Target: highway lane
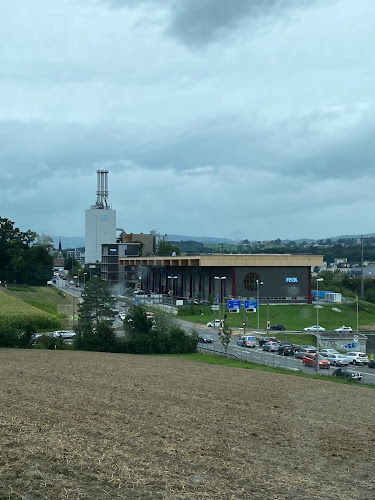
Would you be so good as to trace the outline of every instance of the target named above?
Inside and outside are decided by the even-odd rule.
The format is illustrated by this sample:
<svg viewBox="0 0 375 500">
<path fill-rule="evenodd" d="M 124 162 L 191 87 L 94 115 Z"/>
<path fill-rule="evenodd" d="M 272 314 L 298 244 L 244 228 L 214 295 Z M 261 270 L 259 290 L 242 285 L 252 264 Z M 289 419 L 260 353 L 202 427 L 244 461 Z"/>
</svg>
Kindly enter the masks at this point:
<svg viewBox="0 0 375 500">
<path fill-rule="evenodd" d="M 295 371 L 301 371 L 305 373 L 314 374 L 314 368 L 304 366 L 302 360 L 296 358 L 291 356 L 282 356 L 275 353 L 264 351 L 259 347 L 251 348 L 242 347 L 237 345 L 238 335 L 232 335 L 228 349 L 229 354 L 239 359 L 275 367 L 280 367 Z M 215 352 L 222 353 L 224 350 L 218 335 L 218 330 L 201 325 L 195 325 L 195 330 L 199 333 L 210 333 L 214 340 L 213 344 L 200 343 L 199 347 L 203 349 L 211 350 Z M 358 366 L 348 365 L 354 371 L 358 371 L 362 373 L 362 383 L 375 384 L 375 370 L 364 366 Z M 331 376 L 336 367 L 332 366 L 328 369 L 320 369 L 318 374 Z M 189 331 L 192 329 L 192 324 L 187 322 L 183 322 L 182 326 Z"/>
</svg>

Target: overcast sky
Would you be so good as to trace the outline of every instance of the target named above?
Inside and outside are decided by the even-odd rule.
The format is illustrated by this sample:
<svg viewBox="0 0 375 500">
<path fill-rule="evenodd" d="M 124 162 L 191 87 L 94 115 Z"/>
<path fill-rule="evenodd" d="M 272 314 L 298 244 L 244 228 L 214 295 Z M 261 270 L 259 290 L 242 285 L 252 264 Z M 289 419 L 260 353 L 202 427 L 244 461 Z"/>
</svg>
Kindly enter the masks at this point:
<svg viewBox="0 0 375 500">
<path fill-rule="evenodd" d="M 1 180 L 0 216 L 12 219 L 17 227 L 51 235 L 84 236 L 84 213 L 96 200 L 96 169 L 109 169 L 109 201 L 117 213 L 117 225 L 129 232 L 149 232 L 152 228 L 161 233 L 257 240 L 281 238 L 322 238 L 344 234 L 374 233 L 375 193 L 375 1 L 367 0 L 0 0 L 1 11 L 0 28 L 0 146 Z"/>
</svg>

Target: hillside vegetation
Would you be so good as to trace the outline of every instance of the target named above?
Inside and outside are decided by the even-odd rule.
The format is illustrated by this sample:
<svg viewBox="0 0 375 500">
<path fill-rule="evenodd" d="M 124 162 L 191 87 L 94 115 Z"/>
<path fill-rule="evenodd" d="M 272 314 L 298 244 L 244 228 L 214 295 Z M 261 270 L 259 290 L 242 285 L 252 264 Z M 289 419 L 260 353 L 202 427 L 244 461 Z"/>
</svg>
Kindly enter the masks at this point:
<svg viewBox="0 0 375 500">
<path fill-rule="evenodd" d="M 55 329 L 59 327 L 61 323 L 56 311 L 55 315 L 41 309 L 45 306 L 45 302 L 43 300 L 41 307 L 37 307 L 14 296 L 3 288 L 0 288 L 0 336 L 5 333 L 10 333 L 21 332 L 27 327 L 32 327 L 36 331 L 41 331 L 51 329 Z"/>
</svg>

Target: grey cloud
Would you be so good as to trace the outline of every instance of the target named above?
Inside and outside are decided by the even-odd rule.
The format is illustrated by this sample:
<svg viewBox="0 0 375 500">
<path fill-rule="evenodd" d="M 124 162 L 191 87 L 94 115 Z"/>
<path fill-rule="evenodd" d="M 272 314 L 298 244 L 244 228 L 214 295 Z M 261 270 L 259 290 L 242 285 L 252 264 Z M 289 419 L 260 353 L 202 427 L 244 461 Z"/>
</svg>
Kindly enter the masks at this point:
<svg viewBox="0 0 375 500">
<path fill-rule="evenodd" d="M 157 3 L 165 8 L 167 6 L 170 10 L 169 26 L 166 31 L 187 45 L 199 46 L 208 44 L 222 35 L 237 29 L 245 22 L 249 20 L 256 21 L 260 19 L 277 19 L 286 11 L 290 9 L 300 9 L 310 5 L 322 2 L 322 0 L 239 0 L 233 1 L 227 0 L 110 0 L 103 0 L 114 8 L 129 7 L 152 7 Z"/>
<path fill-rule="evenodd" d="M 343 140 L 344 131 L 338 129 L 336 138 L 333 132 L 329 141 L 318 130 L 334 126 L 332 119 L 339 121 L 339 116 L 322 113 L 275 123 L 267 127 L 248 124 L 233 116 L 226 115 L 214 120 L 202 120 L 192 125 L 190 129 L 182 128 L 172 136 L 168 130 L 153 137 L 152 130 L 144 136 L 141 129 L 136 128 L 127 123 L 102 123 L 92 126 L 75 123 L 67 124 L 49 124 L 42 122 L 0 122 L 0 163 L 4 166 L 1 179 L 6 180 L 5 186 L 22 182 L 24 186 L 34 185 L 43 177 L 50 177 L 71 173 L 89 173 L 102 165 L 111 170 L 127 170 L 140 166 L 152 170 L 172 170 L 176 173 L 186 173 L 197 176 L 211 171 L 211 175 L 219 174 L 221 169 L 230 166 L 242 171 L 265 172 L 275 173 L 294 180 L 303 179 L 314 182 L 324 179 L 350 179 L 371 174 L 375 160 L 375 145 L 372 139 L 375 132 L 375 120 L 363 121 L 347 134 L 347 139 Z"/>
</svg>

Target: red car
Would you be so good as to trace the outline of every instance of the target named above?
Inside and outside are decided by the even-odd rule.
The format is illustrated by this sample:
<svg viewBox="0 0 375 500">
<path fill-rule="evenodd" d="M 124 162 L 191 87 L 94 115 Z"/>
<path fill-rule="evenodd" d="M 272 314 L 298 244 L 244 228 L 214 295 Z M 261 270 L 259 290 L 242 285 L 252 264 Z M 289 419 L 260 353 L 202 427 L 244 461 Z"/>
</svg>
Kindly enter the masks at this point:
<svg viewBox="0 0 375 500">
<path fill-rule="evenodd" d="M 306 353 L 304 357 L 303 355 L 302 361 L 305 366 L 308 366 L 315 367 L 316 363 L 316 353 Z M 320 355 L 319 356 L 319 369 L 324 368 L 329 369 L 330 367 L 330 363 L 327 359 Z"/>
</svg>

